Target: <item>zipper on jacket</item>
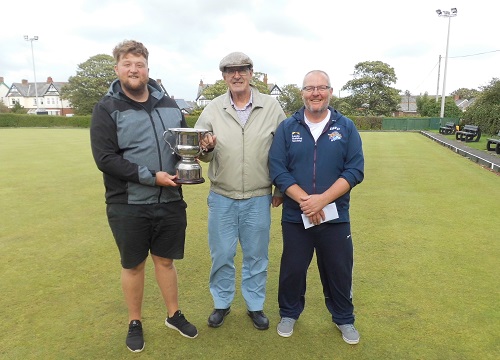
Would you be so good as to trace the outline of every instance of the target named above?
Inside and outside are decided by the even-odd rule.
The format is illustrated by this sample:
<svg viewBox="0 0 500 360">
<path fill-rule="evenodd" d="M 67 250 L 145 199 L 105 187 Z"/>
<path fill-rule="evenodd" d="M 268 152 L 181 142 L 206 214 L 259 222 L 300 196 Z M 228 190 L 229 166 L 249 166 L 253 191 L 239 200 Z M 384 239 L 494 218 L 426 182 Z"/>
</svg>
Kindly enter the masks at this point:
<svg viewBox="0 0 500 360">
<path fill-rule="evenodd" d="M 159 171 L 162 171 L 162 163 L 161 148 L 158 139 L 158 135 L 154 121 L 152 115 L 148 113 L 153 130 L 155 135 L 155 139 L 157 147 L 158 156 L 159 162 Z M 159 192 L 157 200 L 157 203 L 160 203 L 163 189 L 164 188 L 160 186 L 159 188 Z M 162 124 L 163 124 L 163 120 L 160 115 L 157 109 L 154 109 L 155 111 L 158 115 L 160 119 Z"/>
<path fill-rule="evenodd" d="M 244 135 L 245 131 L 243 126 L 242 128 L 242 145 L 243 143 L 242 150 L 243 154 L 242 155 L 243 164 L 242 169 L 242 197 L 245 192 L 245 139 Z"/>
<path fill-rule="evenodd" d="M 314 144 L 313 161 L 313 194 L 316 194 L 316 171 L 317 153 L 317 142 L 316 140 Z"/>
<path fill-rule="evenodd" d="M 328 121 L 318 138 L 318 140 L 314 140 L 314 137 L 313 137 L 311 132 L 309 126 L 306 126 L 307 129 L 314 141 L 313 162 L 313 182 L 312 180 L 313 188 L 313 194 L 316 194 L 316 174 L 317 154 L 317 148 L 318 150 L 317 142 L 322 135 L 328 131 L 326 129 L 330 128 L 330 120 L 328 120 Z"/>
</svg>

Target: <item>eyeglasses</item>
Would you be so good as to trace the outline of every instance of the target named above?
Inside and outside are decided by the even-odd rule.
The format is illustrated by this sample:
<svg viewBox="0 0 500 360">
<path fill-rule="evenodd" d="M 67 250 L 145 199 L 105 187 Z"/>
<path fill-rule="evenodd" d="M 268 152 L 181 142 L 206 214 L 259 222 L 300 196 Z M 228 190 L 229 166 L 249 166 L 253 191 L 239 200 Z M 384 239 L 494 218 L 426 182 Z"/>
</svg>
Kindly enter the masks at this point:
<svg viewBox="0 0 500 360">
<path fill-rule="evenodd" d="M 302 88 L 302 90 L 308 93 L 312 93 L 315 89 L 316 90 L 321 93 L 323 93 L 330 89 L 332 87 L 324 85 L 323 85 L 321 86 L 306 86 Z"/>
<path fill-rule="evenodd" d="M 250 70 L 251 69 L 244 67 L 246 68 L 234 67 L 230 67 L 225 69 L 225 73 L 231 76 L 233 76 L 238 72 L 240 76 L 245 76 L 249 74 Z"/>
</svg>

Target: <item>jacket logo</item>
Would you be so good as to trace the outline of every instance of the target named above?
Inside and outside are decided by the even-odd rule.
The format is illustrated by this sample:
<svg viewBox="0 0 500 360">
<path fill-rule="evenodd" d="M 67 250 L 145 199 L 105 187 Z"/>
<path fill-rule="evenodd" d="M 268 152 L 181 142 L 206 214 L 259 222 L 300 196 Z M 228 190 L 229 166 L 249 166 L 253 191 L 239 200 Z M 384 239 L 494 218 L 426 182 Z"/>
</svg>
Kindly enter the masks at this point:
<svg viewBox="0 0 500 360">
<path fill-rule="evenodd" d="M 291 135 L 292 135 L 291 141 L 294 142 L 302 142 L 302 138 L 300 134 L 301 133 L 297 131 L 293 131 Z"/>
<path fill-rule="evenodd" d="M 342 135 L 337 131 L 335 131 L 333 132 L 329 134 L 328 135 L 331 142 L 336 141 L 342 139 Z"/>
</svg>

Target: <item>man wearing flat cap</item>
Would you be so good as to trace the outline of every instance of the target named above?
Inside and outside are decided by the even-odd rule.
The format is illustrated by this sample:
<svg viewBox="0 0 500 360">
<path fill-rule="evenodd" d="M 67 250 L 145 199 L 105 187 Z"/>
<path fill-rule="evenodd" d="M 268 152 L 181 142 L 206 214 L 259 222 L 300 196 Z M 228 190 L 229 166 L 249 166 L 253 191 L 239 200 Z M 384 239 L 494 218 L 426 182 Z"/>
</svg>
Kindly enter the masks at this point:
<svg viewBox="0 0 500 360">
<path fill-rule="evenodd" d="M 243 254 L 241 281 L 241 291 L 247 307 L 247 313 L 251 319 L 255 328 L 262 330 L 269 329 L 269 321 L 263 311 L 266 291 L 271 215 L 270 210 L 271 204 L 278 207 L 281 203 L 281 196 L 271 196 L 272 190 L 268 167 L 268 152 L 277 127 L 286 117 L 279 103 L 270 95 L 261 94 L 251 83 L 253 72 L 253 62 L 248 55 L 241 52 L 233 52 L 224 57 L 219 64 L 222 76 L 228 87 L 228 91 L 210 102 L 205 108 L 196 123 L 195 128 L 209 129 L 214 135 L 205 137 L 201 144 L 206 150 L 200 157 L 201 161 L 209 162 L 208 176 L 211 182 L 208 198 L 208 239 L 212 263 L 209 282 L 215 308 L 208 319 L 208 325 L 215 328 L 221 326 L 229 312 L 235 293 L 235 270 L 234 259 L 239 241 Z"/>
</svg>

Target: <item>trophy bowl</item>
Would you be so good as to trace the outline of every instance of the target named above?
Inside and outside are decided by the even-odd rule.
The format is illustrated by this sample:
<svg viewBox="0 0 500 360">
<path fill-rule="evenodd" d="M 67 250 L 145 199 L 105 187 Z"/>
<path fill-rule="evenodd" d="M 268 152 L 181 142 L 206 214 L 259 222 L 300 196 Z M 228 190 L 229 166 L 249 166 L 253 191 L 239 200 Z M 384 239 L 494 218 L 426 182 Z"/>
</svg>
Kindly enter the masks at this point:
<svg viewBox="0 0 500 360">
<path fill-rule="evenodd" d="M 202 169 L 196 158 L 198 156 L 202 153 L 203 149 L 201 147 L 200 143 L 204 136 L 212 132 L 205 129 L 183 128 L 170 128 L 163 133 L 163 138 L 173 152 L 182 158 L 175 166 L 177 177 L 174 181 L 179 184 L 202 184 L 205 180 L 202 176 Z M 172 143 L 167 139 L 171 134 L 174 139 Z"/>
</svg>

